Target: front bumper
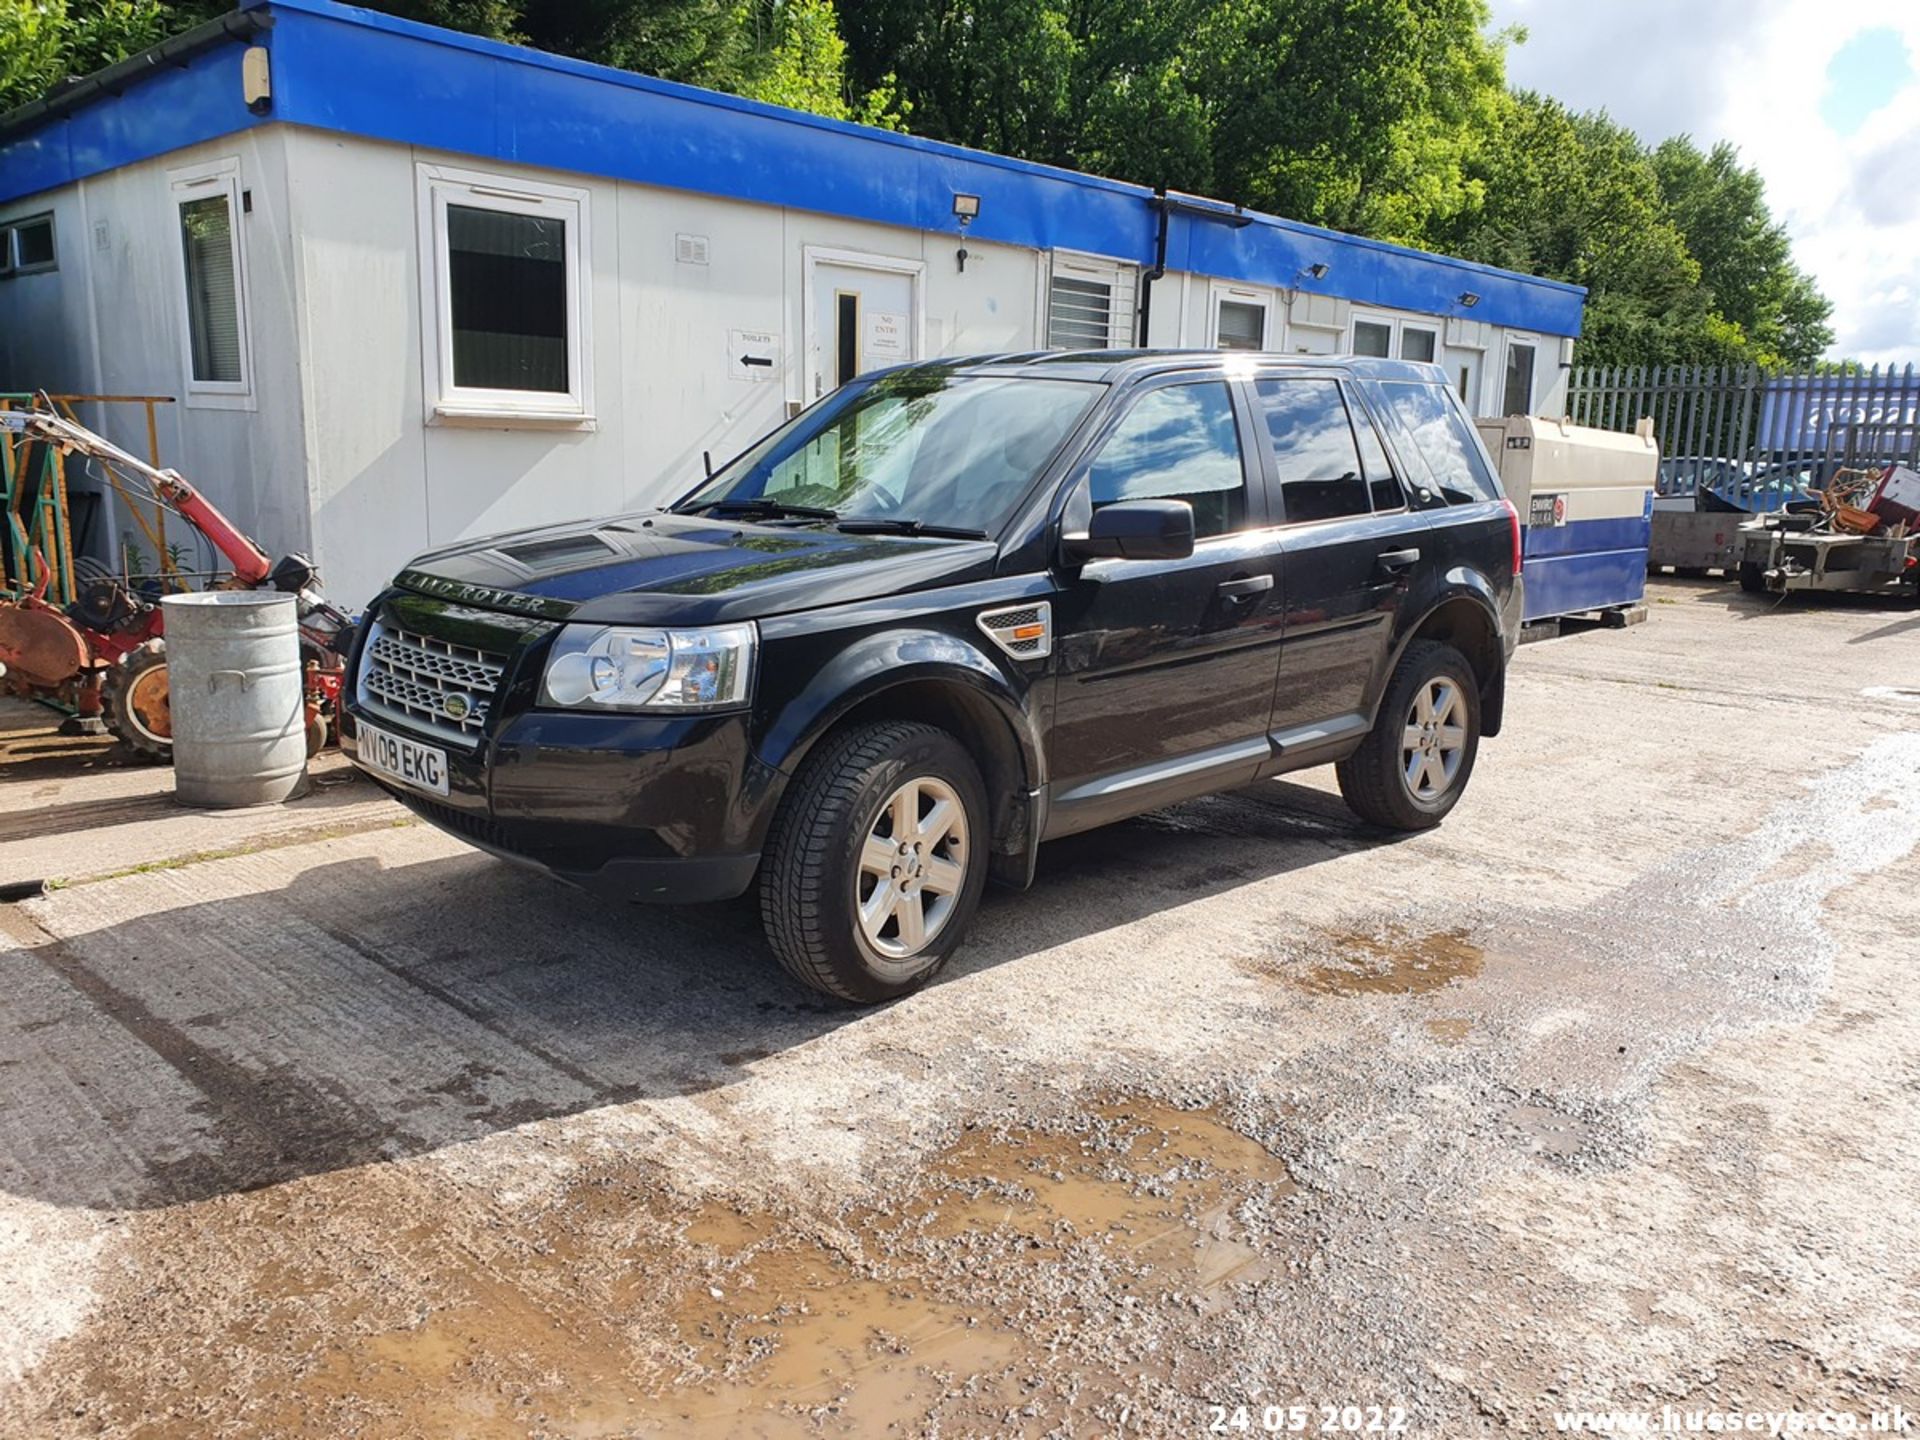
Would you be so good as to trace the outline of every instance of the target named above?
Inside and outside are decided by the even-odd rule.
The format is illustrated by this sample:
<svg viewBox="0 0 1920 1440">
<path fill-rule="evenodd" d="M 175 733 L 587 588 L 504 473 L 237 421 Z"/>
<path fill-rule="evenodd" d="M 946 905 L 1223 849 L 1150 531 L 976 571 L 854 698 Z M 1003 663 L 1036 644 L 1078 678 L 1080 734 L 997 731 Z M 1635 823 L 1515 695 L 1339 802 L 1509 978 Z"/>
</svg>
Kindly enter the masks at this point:
<svg viewBox="0 0 1920 1440">
<path fill-rule="evenodd" d="M 691 903 L 736 897 L 750 886 L 784 777 L 752 755 L 745 715 L 690 718 L 529 713 L 510 718 L 476 751 L 463 752 L 431 734 L 415 732 L 348 702 L 353 718 L 447 750 L 449 795 L 419 793 L 363 765 L 362 769 L 422 819 L 496 856 L 538 867 L 598 896 L 613 899 Z M 359 762 L 357 743 L 343 738 L 343 747 Z"/>
<path fill-rule="evenodd" d="M 418 792 L 362 764 L 363 770 L 425 820 L 493 854 L 547 870 L 564 880 L 606 898 L 695 902 L 734 897 L 750 886 L 785 777 L 753 755 L 747 714 L 672 716 L 545 712 L 533 708 L 535 684 L 554 626 L 389 590 L 368 612 L 423 635 L 497 657 L 499 683 L 485 703 L 493 710 L 477 733 L 443 733 L 371 700 L 358 683 L 372 625 L 364 626 L 348 667 L 355 679 L 341 699 L 355 725 L 370 724 L 442 750 L 447 756 L 447 796 Z M 359 762 L 358 743 L 348 734 L 342 746 Z"/>
</svg>

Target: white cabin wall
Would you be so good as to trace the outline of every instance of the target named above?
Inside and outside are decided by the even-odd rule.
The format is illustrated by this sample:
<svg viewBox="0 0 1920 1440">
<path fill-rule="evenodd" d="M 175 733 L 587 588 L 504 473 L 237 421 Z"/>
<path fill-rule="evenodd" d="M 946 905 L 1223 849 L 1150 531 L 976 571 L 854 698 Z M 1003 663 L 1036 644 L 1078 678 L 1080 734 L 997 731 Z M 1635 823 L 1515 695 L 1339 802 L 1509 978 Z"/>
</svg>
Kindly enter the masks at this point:
<svg viewBox="0 0 1920 1440">
<path fill-rule="evenodd" d="M 274 556 L 311 544 L 301 427 L 301 378 L 295 327 L 283 127 L 264 127 L 132 165 L 5 206 L 5 217 L 54 211 L 59 269 L 0 281 L 0 388 L 173 397 L 156 411 L 161 462 L 180 471 Z M 189 394 L 184 341 L 184 281 L 170 172 L 226 158 L 238 161 L 239 187 L 250 195 L 252 211 L 239 213 L 245 304 L 241 315 L 252 357 L 251 394 L 235 403 L 208 406 Z M 81 420 L 144 459 L 148 451 L 144 409 L 133 404 L 83 407 Z M 122 513 L 82 538 L 84 551 L 118 564 L 108 537 L 115 532 L 140 548 L 149 567 L 159 558 L 140 530 Z M 222 563 L 180 520 L 168 520 L 167 540 L 186 546 L 183 565 L 217 569 Z M 77 465 L 69 482 L 79 492 L 102 487 Z"/>
<path fill-rule="evenodd" d="M 802 297 L 806 250 L 812 246 L 925 264 L 921 295 L 927 355 L 1032 348 L 1043 254 L 980 241 L 451 156 L 323 133 L 297 131 L 291 145 L 308 414 L 307 435 L 319 560 L 331 590 L 352 604 L 365 603 L 413 554 L 482 533 L 664 504 L 700 480 L 702 450 L 721 463 L 780 423 L 807 394 Z M 594 419 L 591 429 L 428 420 L 421 359 L 435 323 L 421 292 L 416 190 L 418 162 L 453 165 L 508 181 L 516 178 L 578 185 L 588 190 Z M 779 336 L 778 377 L 764 383 L 744 381 L 730 358 L 731 336 L 742 329 Z M 705 265 L 675 258 L 681 234 L 706 240 Z M 963 242 L 970 253 L 963 274 L 954 253 Z"/>
</svg>

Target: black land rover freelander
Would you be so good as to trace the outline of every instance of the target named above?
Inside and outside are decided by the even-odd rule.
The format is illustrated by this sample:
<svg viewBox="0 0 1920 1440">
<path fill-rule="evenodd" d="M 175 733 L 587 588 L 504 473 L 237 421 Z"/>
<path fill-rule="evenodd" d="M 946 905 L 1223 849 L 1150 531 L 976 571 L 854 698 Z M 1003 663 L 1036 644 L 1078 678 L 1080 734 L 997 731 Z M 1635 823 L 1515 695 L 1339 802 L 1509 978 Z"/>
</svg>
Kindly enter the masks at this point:
<svg viewBox="0 0 1920 1440">
<path fill-rule="evenodd" d="M 927 981 L 962 941 L 988 878 L 1026 886 L 1042 841 L 1302 767 L 1335 762 L 1343 795 L 1365 820 L 1403 831 L 1436 825 L 1466 788 L 1481 736 L 1497 734 L 1518 618 L 1519 522 L 1468 419 L 1435 366 L 1388 361 L 1194 353 L 1036 353 L 924 363 L 862 377 L 815 404 L 666 509 L 479 539 L 420 556 L 373 605 L 356 646 L 350 699 L 358 762 L 424 818 L 499 856 L 531 863 L 601 895 L 652 901 L 714 901 L 758 886 L 766 933 L 779 959 L 804 983 L 852 1002 L 886 1001 Z"/>
</svg>

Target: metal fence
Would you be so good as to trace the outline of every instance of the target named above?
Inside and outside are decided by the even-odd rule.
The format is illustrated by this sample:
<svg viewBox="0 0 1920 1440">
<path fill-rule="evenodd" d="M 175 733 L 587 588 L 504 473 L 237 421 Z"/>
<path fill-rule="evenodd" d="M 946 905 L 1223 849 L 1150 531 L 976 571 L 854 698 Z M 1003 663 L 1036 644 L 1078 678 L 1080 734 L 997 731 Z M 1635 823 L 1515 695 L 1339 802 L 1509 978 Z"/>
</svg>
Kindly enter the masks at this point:
<svg viewBox="0 0 1920 1440">
<path fill-rule="evenodd" d="M 1738 466 L 1746 474 L 1790 471 L 1818 487 L 1838 469 L 1920 461 L 1920 374 L 1912 364 L 1902 368 L 1835 365 L 1797 373 L 1770 372 L 1755 366 L 1669 366 L 1575 367 L 1571 379 L 1567 414 L 1577 424 L 1632 432 L 1643 416 L 1650 419 L 1669 473 L 1689 460 Z"/>
</svg>

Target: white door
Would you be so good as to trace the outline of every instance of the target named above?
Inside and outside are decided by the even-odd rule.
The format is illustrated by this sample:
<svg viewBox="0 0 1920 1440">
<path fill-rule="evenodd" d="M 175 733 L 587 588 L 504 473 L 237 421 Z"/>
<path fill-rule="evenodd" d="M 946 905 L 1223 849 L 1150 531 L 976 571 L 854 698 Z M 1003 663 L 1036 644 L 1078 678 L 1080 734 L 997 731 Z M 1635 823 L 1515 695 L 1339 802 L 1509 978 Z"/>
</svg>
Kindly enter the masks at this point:
<svg viewBox="0 0 1920 1440">
<path fill-rule="evenodd" d="M 815 400 L 862 373 L 920 359 L 922 321 L 920 299 L 922 265 L 918 262 L 875 257 L 853 257 L 841 252 L 808 251 L 807 403 Z"/>
<path fill-rule="evenodd" d="M 1483 412 L 1481 381 L 1482 369 L 1482 352 L 1465 349 L 1451 349 L 1447 352 L 1446 367 L 1449 379 L 1470 415 L 1479 417 Z"/>
</svg>

